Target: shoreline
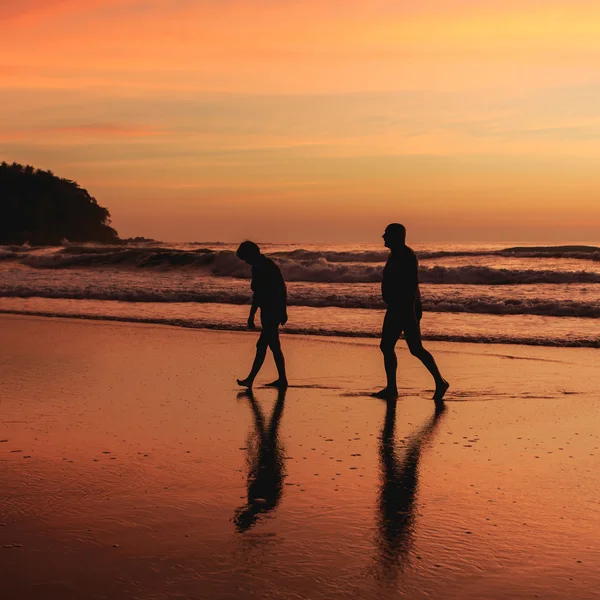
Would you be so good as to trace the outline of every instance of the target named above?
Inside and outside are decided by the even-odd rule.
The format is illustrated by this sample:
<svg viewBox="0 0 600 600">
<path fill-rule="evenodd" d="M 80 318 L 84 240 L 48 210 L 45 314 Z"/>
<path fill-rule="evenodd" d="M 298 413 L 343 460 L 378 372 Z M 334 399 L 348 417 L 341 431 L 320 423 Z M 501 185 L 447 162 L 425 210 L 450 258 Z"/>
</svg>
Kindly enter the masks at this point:
<svg viewBox="0 0 600 600">
<path fill-rule="evenodd" d="M 248 331 L 245 324 L 236 325 L 232 324 L 227 326 L 205 323 L 194 323 L 189 321 L 168 318 L 86 314 L 61 314 L 48 311 L 0 309 L 0 315 L 83 321 L 92 321 L 156 325 L 194 330 L 233 332 L 244 332 Z M 423 333 L 422 340 L 429 342 L 440 342 L 452 344 L 460 344 L 509 345 L 529 347 L 583 349 L 600 349 L 600 338 L 587 341 L 583 343 L 579 340 L 570 341 L 552 342 L 548 340 L 529 338 L 518 340 L 491 336 L 481 337 L 449 335 L 450 336 Z M 326 338 L 363 339 L 380 339 L 379 332 L 371 334 L 364 332 L 353 333 L 339 330 L 325 333 L 321 331 L 287 326 L 281 329 L 281 335 L 302 336 L 314 337 L 319 339 Z"/>
</svg>

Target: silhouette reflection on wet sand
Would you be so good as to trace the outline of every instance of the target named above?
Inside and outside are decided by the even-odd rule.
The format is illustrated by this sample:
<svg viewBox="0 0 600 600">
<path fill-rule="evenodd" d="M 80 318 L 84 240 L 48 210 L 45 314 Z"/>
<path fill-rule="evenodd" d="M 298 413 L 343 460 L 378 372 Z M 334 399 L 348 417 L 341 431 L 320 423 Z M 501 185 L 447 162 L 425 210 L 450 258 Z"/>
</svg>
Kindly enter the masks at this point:
<svg viewBox="0 0 600 600">
<path fill-rule="evenodd" d="M 285 468 L 284 451 L 278 436 L 278 431 L 283 411 L 286 393 L 286 388 L 279 388 L 277 399 L 268 423 L 251 389 L 238 394 L 238 399 L 247 399 L 253 414 L 254 424 L 254 431 L 250 433 L 248 441 L 247 460 L 248 467 L 247 488 L 247 503 L 236 510 L 233 520 L 238 531 L 242 533 L 253 527 L 260 517 L 267 514 L 276 508 L 281 498 L 283 489 L 283 481 L 286 476 Z"/>
<path fill-rule="evenodd" d="M 418 487 L 418 476 L 419 462 L 422 450 L 430 439 L 445 410 L 443 403 L 436 403 L 434 414 L 418 432 L 412 436 L 404 449 L 404 455 L 400 460 L 395 438 L 396 401 L 390 399 L 387 403 L 384 423 L 381 435 L 379 448 L 380 474 L 381 478 L 378 501 L 377 530 L 377 559 L 382 578 L 393 579 L 407 566 L 412 545 L 416 508 L 415 503 Z"/>
</svg>

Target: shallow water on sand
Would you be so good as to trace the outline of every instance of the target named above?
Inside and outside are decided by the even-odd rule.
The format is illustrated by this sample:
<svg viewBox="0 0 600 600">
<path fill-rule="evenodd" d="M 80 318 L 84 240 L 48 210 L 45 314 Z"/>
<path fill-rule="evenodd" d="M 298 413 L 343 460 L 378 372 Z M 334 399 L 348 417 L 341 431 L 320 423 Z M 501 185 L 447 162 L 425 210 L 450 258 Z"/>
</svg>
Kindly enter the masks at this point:
<svg viewBox="0 0 600 600">
<path fill-rule="evenodd" d="M 1 486 L 0 573 L 7 599 L 120 598 L 473 598 L 597 598 L 600 584 L 600 514 L 597 467 L 600 450 L 600 391 L 595 371 L 597 351 L 478 346 L 435 345 L 439 364 L 455 373 L 445 412 L 436 412 L 426 389 L 430 384 L 420 367 L 402 350 L 402 398 L 395 409 L 366 395 L 380 382 L 379 357 L 374 343 L 287 337 L 284 341 L 294 385 L 284 394 L 258 387 L 252 395 L 240 394 L 232 383 L 252 356 L 254 336 L 148 326 L 2 317 L 0 451 Z"/>
<path fill-rule="evenodd" d="M 450 341 L 600 348 L 600 320 L 595 318 L 555 317 L 524 314 L 468 314 L 448 312 L 426 313 L 421 328 L 424 339 Z M 90 300 L 36 298 L 0 298 L 0 313 L 11 313 L 47 316 L 76 317 L 90 319 L 153 323 L 195 328 L 234 330 L 246 330 L 248 307 L 230 304 L 208 303 L 204 304 L 184 303 L 129 302 Z M 325 336 L 379 337 L 384 310 L 354 309 L 350 310 L 333 307 L 321 308 L 294 306 L 288 309 L 290 320 L 282 330 L 286 333 L 295 333 Z M 600 305 L 593 310 L 600 311 Z"/>
</svg>

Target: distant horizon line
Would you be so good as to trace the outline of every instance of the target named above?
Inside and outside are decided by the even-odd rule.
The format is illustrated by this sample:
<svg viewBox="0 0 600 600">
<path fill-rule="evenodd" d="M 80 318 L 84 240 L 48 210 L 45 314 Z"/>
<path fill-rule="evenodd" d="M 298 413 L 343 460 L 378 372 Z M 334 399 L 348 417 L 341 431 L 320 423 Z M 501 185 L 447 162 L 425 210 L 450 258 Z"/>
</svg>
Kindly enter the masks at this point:
<svg viewBox="0 0 600 600">
<path fill-rule="evenodd" d="M 268 241 L 257 238 L 246 237 L 235 241 L 215 240 L 171 240 L 151 238 L 147 238 L 144 236 L 129 236 L 121 240 L 134 240 L 136 237 L 143 238 L 149 242 L 154 242 L 168 244 L 189 244 L 222 245 L 234 245 L 250 239 L 258 244 L 283 245 L 301 245 L 299 244 L 345 246 L 353 244 L 368 245 L 377 245 L 377 241 L 354 241 L 342 242 L 320 241 Z M 591 245 L 596 246 L 600 246 L 600 239 L 596 240 L 576 240 L 568 239 L 563 241 L 539 240 L 517 240 L 503 239 L 491 240 L 440 240 L 412 241 L 411 239 L 407 245 L 416 244 L 510 244 L 514 245 L 521 244 L 529 245 L 532 244 L 550 246 Z M 385 246 L 381 243 L 382 248 Z"/>
</svg>

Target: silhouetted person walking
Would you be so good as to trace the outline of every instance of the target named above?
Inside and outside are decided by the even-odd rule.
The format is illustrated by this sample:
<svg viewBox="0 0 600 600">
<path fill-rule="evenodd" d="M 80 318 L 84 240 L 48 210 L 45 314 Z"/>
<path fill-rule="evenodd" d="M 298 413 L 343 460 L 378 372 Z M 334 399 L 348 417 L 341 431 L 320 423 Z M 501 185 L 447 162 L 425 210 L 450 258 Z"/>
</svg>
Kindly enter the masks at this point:
<svg viewBox="0 0 600 600">
<path fill-rule="evenodd" d="M 279 440 L 278 431 L 285 401 L 286 388 L 279 388 L 277 399 L 268 424 L 265 420 L 264 415 L 251 390 L 240 392 L 238 398 L 247 398 L 253 414 L 254 426 L 254 433 L 249 436 L 248 445 L 248 455 L 247 504 L 235 510 L 234 522 L 238 531 L 243 532 L 251 528 L 261 516 L 275 509 L 281 498 L 283 490 L 283 482 L 285 478 L 285 468 L 284 451 Z"/>
<path fill-rule="evenodd" d="M 251 388 L 257 375 L 265 360 L 267 348 L 271 348 L 278 373 L 278 379 L 266 385 L 277 387 L 287 387 L 288 383 L 286 374 L 284 357 L 281 348 L 279 336 L 279 326 L 287 323 L 287 295 L 285 283 L 279 268 L 272 260 L 262 254 L 257 244 L 250 241 L 244 241 L 237 250 L 237 256 L 252 267 L 252 279 L 251 286 L 253 293 L 252 304 L 248 321 L 248 329 L 255 329 L 254 321 L 256 312 L 260 307 L 260 315 L 262 330 L 258 340 L 255 359 L 250 373 L 246 379 L 236 381 L 239 385 Z"/>
<path fill-rule="evenodd" d="M 418 277 L 418 262 L 414 251 L 405 244 L 406 230 L 404 226 L 398 223 L 388 225 L 383 235 L 384 244 L 391 252 L 383 272 L 382 289 L 383 301 L 388 305 L 383 324 L 380 347 L 383 354 L 387 381 L 386 387 L 373 395 L 385 399 L 395 399 L 398 395 L 396 378 L 397 362 L 395 347 L 398 340 L 403 332 L 411 354 L 419 358 L 433 376 L 436 386 L 433 399 L 441 402 L 449 386 L 448 382 L 442 377 L 433 357 L 422 345 L 420 326 L 422 311 Z"/>
</svg>

